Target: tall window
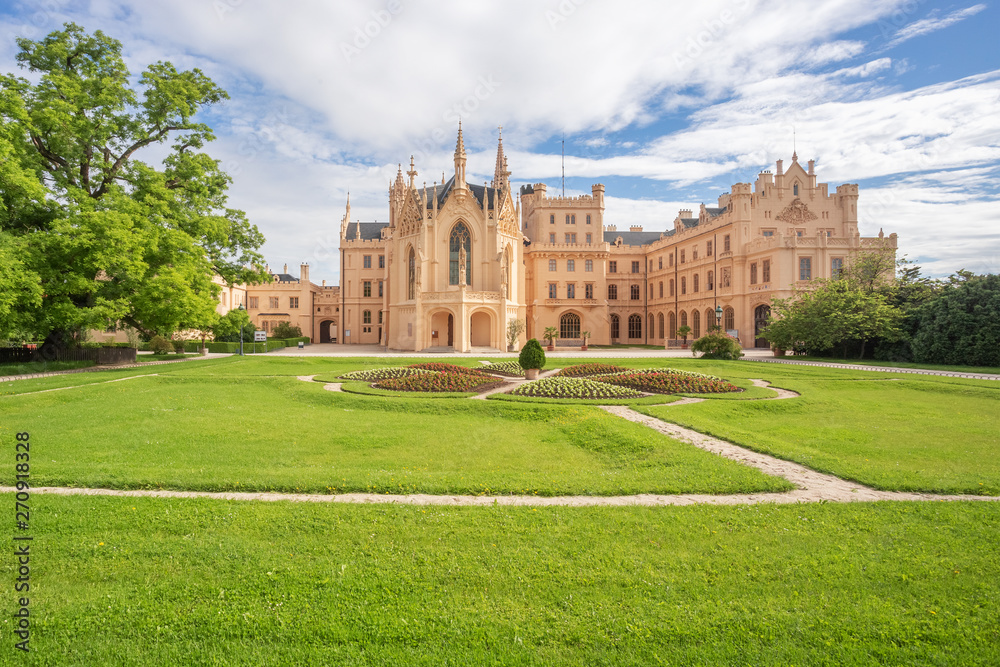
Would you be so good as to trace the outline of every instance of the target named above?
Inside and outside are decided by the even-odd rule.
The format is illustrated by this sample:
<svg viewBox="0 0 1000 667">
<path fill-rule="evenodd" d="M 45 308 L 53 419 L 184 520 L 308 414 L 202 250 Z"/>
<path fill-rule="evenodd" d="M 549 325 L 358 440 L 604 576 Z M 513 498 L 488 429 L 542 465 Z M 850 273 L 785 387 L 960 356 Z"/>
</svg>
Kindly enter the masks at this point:
<svg viewBox="0 0 1000 667">
<path fill-rule="evenodd" d="M 550 214 L 550 224 L 554 224 L 555 222 L 555 218 L 554 214 Z"/>
<path fill-rule="evenodd" d="M 610 323 L 610 331 L 612 339 L 616 339 L 620 338 L 620 319 L 618 315 L 612 313 Z"/>
<path fill-rule="evenodd" d="M 729 307 L 724 310 L 723 319 L 724 325 L 724 329 L 729 330 L 735 329 L 735 316 L 733 307 Z"/>
<path fill-rule="evenodd" d="M 575 283 L 567 283 L 567 299 L 575 299 Z"/>
<path fill-rule="evenodd" d="M 762 260 L 762 283 L 769 283 L 771 279 L 770 274 L 770 260 Z"/>
<path fill-rule="evenodd" d="M 658 269 L 662 270 L 663 268 L 663 258 L 664 257 L 660 256 L 658 258 Z"/>
<path fill-rule="evenodd" d="M 299 306 L 299 297 L 289 297 L 289 307 L 293 309 L 297 309 Z"/>
<path fill-rule="evenodd" d="M 411 247 L 408 254 L 407 267 L 407 299 L 411 300 L 415 299 L 415 282 L 416 271 L 415 252 L 413 248 Z"/>
<path fill-rule="evenodd" d="M 668 258 L 669 260 L 669 267 L 673 267 L 674 265 L 674 255 L 675 254 L 671 253 Z"/>
<path fill-rule="evenodd" d="M 797 183 L 793 185 L 793 196 L 798 196 L 799 192 L 799 186 Z"/>
<path fill-rule="evenodd" d="M 576 244 L 576 233 L 566 233 L 565 235 L 564 242 L 567 244 Z"/>
<path fill-rule="evenodd" d="M 279 297 L 269 297 L 269 308 L 272 309 L 276 309 L 280 307 L 279 304 Z"/>
<path fill-rule="evenodd" d="M 638 273 L 640 272 L 639 263 L 638 261 L 632 261 L 631 264 L 631 271 L 634 275 L 634 273 Z"/>
<path fill-rule="evenodd" d="M 843 258 L 831 258 L 831 278 L 838 278 L 840 274 L 843 269 Z"/>
<path fill-rule="evenodd" d="M 504 285 L 506 286 L 505 297 L 510 300 L 512 292 L 511 281 L 512 277 L 511 272 L 512 259 L 510 246 L 507 246 L 504 251 L 503 258 L 503 263 L 501 267 Z"/>
<path fill-rule="evenodd" d="M 585 299 L 593 299 L 593 284 L 588 282 L 585 286 Z"/>
<path fill-rule="evenodd" d="M 574 214 L 570 216 L 570 224 L 571 224 L 575 225 L 576 223 L 575 214 Z"/>
<path fill-rule="evenodd" d="M 680 263 L 682 264 L 686 262 L 686 250 L 681 250 L 680 253 Z"/>
<path fill-rule="evenodd" d="M 586 224 L 589 225 L 591 224 L 591 216 L 592 215 L 588 214 L 586 216 Z"/>
<path fill-rule="evenodd" d="M 724 252 L 729 252 L 730 250 L 730 235 L 725 235 L 724 238 Z"/>
<path fill-rule="evenodd" d="M 259 297 L 248 297 L 248 307 L 251 309 L 259 309 Z"/>
<path fill-rule="evenodd" d="M 662 281 L 660 281 L 659 284 L 659 298 L 663 298 L 664 294 L 663 290 L 664 286 Z"/>
<path fill-rule="evenodd" d="M 586 244 L 590 245 L 591 243 L 592 245 L 592 234 L 587 232 L 586 237 Z"/>
<path fill-rule="evenodd" d="M 706 256 L 712 256 L 713 254 L 713 244 L 712 240 L 707 242 L 707 247 Z"/>
<path fill-rule="evenodd" d="M 615 261 L 609 261 L 609 273 L 616 273 L 617 271 L 617 262 Z"/>
<path fill-rule="evenodd" d="M 372 293 L 372 281 L 363 281 L 363 297 L 371 297 Z"/>
<path fill-rule="evenodd" d="M 700 337 L 700 312 L 695 309 L 692 313 L 692 336 L 696 339 Z"/>
<path fill-rule="evenodd" d="M 581 328 L 581 321 L 579 315 L 572 313 L 565 313 L 560 319 L 560 338 L 566 338 L 573 339 L 580 338 Z"/>
<path fill-rule="evenodd" d="M 693 261 L 698 259 L 698 250 L 697 246 L 695 246 L 692 251 L 692 259 Z"/>
<path fill-rule="evenodd" d="M 557 299 L 557 283 L 548 283 L 548 299 Z"/>
<path fill-rule="evenodd" d="M 638 300 L 641 298 L 640 289 L 640 285 L 636 284 L 631 285 L 630 296 L 631 300 Z"/>
<path fill-rule="evenodd" d="M 371 312 L 370 310 L 366 310 L 364 311 L 363 312 L 363 324 L 370 324 L 372 323 Z"/>
<path fill-rule="evenodd" d="M 453 229 L 450 236 L 450 284 L 455 285 L 459 284 L 460 275 L 459 262 L 463 248 L 465 252 L 466 267 L 465 268 L 465 285 L 472 285 L 471 266 L 472 268 L 471 245 L 471 237 L 468 229 L 465 224 L 460 222 Z"/>
<path fill-rule="evenodd" d="M 680 285 L 680 294 L 684 296 L 687 292 L 687 284 L 686 277 L 682 276 L 680 280 L 681 280 Z"/>
<path fill-rule="evenodd" d="M 379 298 L 384 296 L 384 285 L 383 281 L 379 281 L 378 284 L 378 294 Z"/>
<path fill-rule="evenodd" d="M 565 217 L 565 224 L 570 224 L 570 216 L 568 213 Z"/>
<path fill-rule="evenodd" d="M 695 293 L 699 292 L 699 276 L 700 275 L 696 274 L 693 277 L 693 292 Z"/>
<path fill-rule="evenodd" d="M 710 291 L 714 289 L 714 272 L 708 270 L 706 280 L 706 291 Z"/>
<path fill-rule="evenodd" d="M 585 272 L 593 272 L 593 261 L 594 260 L 589 259 L 585 260 Z"/>
<path fill-rule="evenodd" d="M 629 339 L 638 339 L 642 337 L 642 320 L 641 316 L 637 314 L 629 315 L 628 324 L 628 335 Z"/>
<path fill-rule="evenodd" d="M 556 240 L 556 234 L 554 233 L 550 233 L 549 236 L 549 243 L 551 244 L 555 244 Z"/>
<path fill-rule="evenodd" d="M 757 284 L 758 271 L 757 268 L 757 263 L 753 262 L 750 266 L 750 284 L 752 285 Z"/>
<path fill-rule="evenodd" d="M 378 258 L 378 268 L 380 269 L 384 269 L 385 267 L 385 256 L 383 255 L 379 255 Z"/>
<path fill-rule="evenodd" d="M 675 295 L 675 284 L 673 279 L 669 279 L 669 296 L 672 297 Z"/>
<path fill-rule="evenodd" d="M 567 271 L 570 272 L 575 272 L 575 260 L 571 259 L 570 259 L 568 260 L 567 261 Z"/>
<path fill-rule="evenodd" d="M 800 272 L 799 280 L 811 280 L 811 258 L 807 257 L 804 257 L 800 259 L 799 273 Z"/>
<path fill-rule="evenodd" d="M 548 262 L 548 270 L 551 271 L 556 271 L 557 269 L 557 260 L 551 258 Z"/>
<path fill-rule="evenodd" d="M 672 340 L 676 335 L 676 331 L 678 327 L 677 322 L 676 314 L 671 311 L 668 316 L 668 335 Z"/>
<path fill-rule="evenodd" d="M 608 300 L 617 300 L 617 285 L 611 284 L 608 287 Z"/>
<path fill-rule="evenodd" d="M 663 313 L 659 313 L 657 318 L 658 326 L 658 339 L 665 339 L 665 324 L 664 317 Z"/>
<path fill-rule="evenodd" d="M 372 267 L 372 255 L 363 255 L 363 268 L 368 269 Z"/>
</svg>

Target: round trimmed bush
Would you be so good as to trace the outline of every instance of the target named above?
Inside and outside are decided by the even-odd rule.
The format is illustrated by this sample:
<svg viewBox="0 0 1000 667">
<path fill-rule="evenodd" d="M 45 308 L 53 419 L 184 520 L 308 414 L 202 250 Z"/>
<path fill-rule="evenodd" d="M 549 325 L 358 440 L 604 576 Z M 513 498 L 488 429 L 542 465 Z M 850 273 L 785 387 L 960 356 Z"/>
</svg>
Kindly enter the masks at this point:
<svg viewBox="0 0 1000 667">
<path fill-rule="evenodd" d="M 518 359 L 520 366 L 524 369 L 541 369 L 545 366 L 546 360 L 544 351 L 541 345 L 537 339 L 531 338 L 525 345 L 521 351 Z"/>
<path fill-rule="evenodd" d="M 158 335 L 151 339 L 148 345 L 150 351 L 157 355 L 169 354 L 173 349 L 172 342 L 163 337 Z"/>
<path fill-rule="evenodd" d="M 692 354 L 702 352 L 702 358 L 728 360 L 736 360 L 743 356 L 742 348 L 734 338 L 723 332 L 712 332 L 696 340 L 691 346 Z"/>
</svg>

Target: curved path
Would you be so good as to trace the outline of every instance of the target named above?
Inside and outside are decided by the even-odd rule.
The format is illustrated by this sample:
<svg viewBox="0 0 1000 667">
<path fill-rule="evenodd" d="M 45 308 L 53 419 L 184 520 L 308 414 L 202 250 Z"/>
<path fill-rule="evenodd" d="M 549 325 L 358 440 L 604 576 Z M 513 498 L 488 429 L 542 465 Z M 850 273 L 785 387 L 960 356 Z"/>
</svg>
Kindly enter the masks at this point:
<svg viewBox="0 0 1000 667">
<path fill-rule="evenodd" d="M 808 502 L 937 501 L 1000 501 L 1000 497 L 951 495 L 879 491 L 863 485 L 812 470 L 802 465 L 746 449 L 725 441 L 639 413 L 626 406 L 598 406 L 611 414 L 644 425 L 668 436 L 760 470 L 766 474 L 785 478 L 799 487 L 791 492 L 730 495 L 689 494 L 667 495 L 641 494 L 626 496 L 473 496 L 417 494 L 403 495 L 356 493 L 333 495 L 260 492 L 214 492 L 151 490 L 124 490 L 54 487 L 35 487 L 31 491 L 39 494 L 175 498 L 211 498 L 231 500 L 460 506 L 640 506 L 719 505 L 746 505 L 764 503 L 784 504 Z M 771 387 L 778 395 L 767 400 L 780 400 L 798 397 L 795 392 Z M 674 406 L 706 400 L 693 398 L 666 404 Z M 326 383 L 323 389 L 340 392 L 340 383 Z M 751 380 L 758 387 L 770 387 L 765 380 Z M 15 492 L 13 487 L 0 487 L 0 492 Z M 312 381 L 315 376 L 298 376 L 299 380 Z"/>
</svg>

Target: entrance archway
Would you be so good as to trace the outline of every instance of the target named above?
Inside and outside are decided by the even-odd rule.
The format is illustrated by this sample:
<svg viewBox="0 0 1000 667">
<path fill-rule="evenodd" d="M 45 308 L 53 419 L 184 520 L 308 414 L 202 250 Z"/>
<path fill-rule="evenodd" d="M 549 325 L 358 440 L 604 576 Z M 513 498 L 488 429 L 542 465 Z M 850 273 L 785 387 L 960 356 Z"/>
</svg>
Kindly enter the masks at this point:
<svg viewBox="0 0 1000 667">
<path fill-rule="evenodd" d="M 770 347 L 769 341 L 761 335 L 761 331 L 767 324 L 768 319 L 770 315 L 770 307 L 767 305 L 760 305 L 755 309 L 754 314 L 755 347 L 760 348 L 766 348 Z"/>
<path fill-rule="evenodd" d="M 480 311 L 472 314 L 470 321 L 470 345 L 476 347 L 488 347 L 492 346 L 491 333 L 491 317 L 489 313 Z"/>
<path fill-rule="evenodd" d="M 337 343 L 337 320 L 324 320 L 320 323 L 319 332 L 320 343 Z"/>
<path fill-rule="evenodd" d="M 431 346 L 445 346 L 452 347 L 454 344 L 454 317 L 449 311 L 440 311 L 433 314 L 431 318 Z"/>
</svg>

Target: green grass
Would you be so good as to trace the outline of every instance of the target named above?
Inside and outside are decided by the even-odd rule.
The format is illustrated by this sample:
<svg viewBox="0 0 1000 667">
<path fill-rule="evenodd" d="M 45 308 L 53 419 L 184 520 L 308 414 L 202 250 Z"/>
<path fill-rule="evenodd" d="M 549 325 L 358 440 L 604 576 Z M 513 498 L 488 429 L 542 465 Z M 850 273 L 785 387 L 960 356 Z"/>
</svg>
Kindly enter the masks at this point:
<svg viewBox="0 0 1000 667">
<path fill-rule="evenodd" d="M 1000 374 L 1000 368 L 993 367 L 964 366 L 929 364 L 922 364 L 911 362 L 897 362 L 887 361 L 848 359 L 811 356 L 792 356 L 788 359 L 799 361 L 810 361 L 840 364 L 847 366 L 871 366 L 910 369 L 922 369 L 971 373 L 976 374 Z"/>
<path fill-rule="evenodd" d="M 192 354 L 183 354 L 169 353 L 171 354 L 155 355 L 137 355 L 136 360 L 139 363 L 181 360 L 200 356 L 202 355 L 196 353 Z"/>
<path fill-rule="evenodd" d="M 220 490 L 274 490 L 331 493 L 369 491 L 382 493 L 525 494 L 741 493 L 789 489 L 790 483 L 691 447 L 590 406 L 521 405 L 482 401 L 364 396 L 324 391 L 318 383 L 294 379 L 305 366 L 263 358 L 156 367 L 157 375 L 45 393 L 0 397 L 5 414 L 1 435 L 28 430 L 45 452 L 42 463 L 32 470 L 34 484 L 126 488 L 162 488 Z"/>
<path fill-rule="evenodd" d="M 641 411 L 733 442 L 740 445 L 804 464 L 811 468 L 886 490 L 1000 495 L 1000 384 L 996 382 L 806 367 L 740 364 L 743 372 L 769 379 L 776 386 L 800 392 L 801 398 L 777 401 L 712 402 L 667 408 L 643 407 Z"/>
<path fill-rule="evenodd" d="M 11 376 L 53 372 L 77 369 L 90 367 L 96 364 L 92 361 L 39 361 L 35 362 L 13 363 L 0 364 L 0 376 Z"/>
<path fill-rule="evenodd" d="M 136 665 L 660 665 L 995 665 L 1000 663 L 1000 551 L 996 547 L 1000 513 L 995 503 L 895 503 L 789 506 L 618 508 L 473 508 L 328 505 L 136 498 L 35 496 L 33 504 L 31 664 L 45 666 Z M 13 557 L 0 560 L 4 581 L 14 581 Z M 14 639 L 6 631 L 9 657 Z"/>
</svg>

